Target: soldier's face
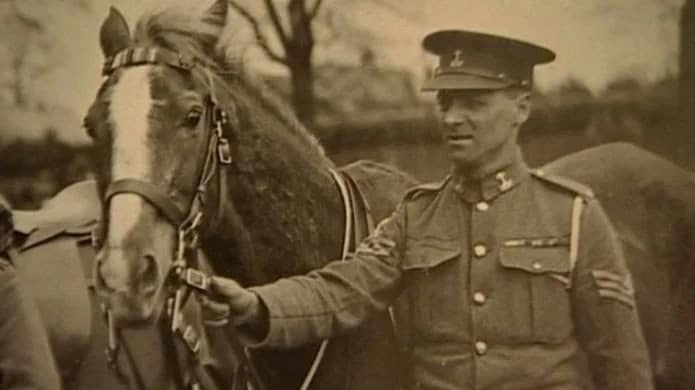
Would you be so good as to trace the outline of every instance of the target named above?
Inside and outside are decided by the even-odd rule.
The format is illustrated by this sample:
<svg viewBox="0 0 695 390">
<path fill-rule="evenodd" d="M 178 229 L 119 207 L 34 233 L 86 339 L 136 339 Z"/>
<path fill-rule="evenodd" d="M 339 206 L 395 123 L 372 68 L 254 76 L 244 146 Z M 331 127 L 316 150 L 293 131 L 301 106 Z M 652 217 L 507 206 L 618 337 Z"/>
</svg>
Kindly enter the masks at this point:
<svg viewBox="0 0 695 390">
<path fill-rule="evenodd" d="M 472 169 L 483 166 L 507 153 L 514 153 L 519 127 L 528 117 L 530 109 L 530 98 L 528 92 L 513 90 L 443 90 L 438 93 L 437 98 L 443 131 L 443 135 L 451 159 L 456 166 L 466 169 Z"/>
</svg>

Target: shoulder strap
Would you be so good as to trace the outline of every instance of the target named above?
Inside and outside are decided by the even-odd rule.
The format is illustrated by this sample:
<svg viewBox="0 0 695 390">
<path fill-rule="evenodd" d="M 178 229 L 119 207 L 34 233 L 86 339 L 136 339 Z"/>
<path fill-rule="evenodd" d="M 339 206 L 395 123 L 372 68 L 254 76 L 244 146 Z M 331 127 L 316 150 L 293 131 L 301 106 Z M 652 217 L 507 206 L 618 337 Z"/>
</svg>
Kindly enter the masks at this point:
<svg viewBox="0 0 695 390">
<path fill-rule="evenodd" d="M 404 201 L 413 200 L 424 194 L 429 193 L 436 192 L 442 189 L 450 179 L 451 177 L 449 174 L 446 178 L 439 182 L 434 182 L 422 184 L 416 186 L 411 188 L 406 191 L 404 197 Z"/>
<path fill-rule="evenodd" d="M 531 170 L 531 174 L 535 177 L 546 183 L 548 183 L 556 187 L 588 199 L 594 198 L 595 196 L 593 192 L 588 186 L 573 180 L 557 175 L 545 173 L 545 172 L 539 169 L 537 170 Z"/>
</svg>

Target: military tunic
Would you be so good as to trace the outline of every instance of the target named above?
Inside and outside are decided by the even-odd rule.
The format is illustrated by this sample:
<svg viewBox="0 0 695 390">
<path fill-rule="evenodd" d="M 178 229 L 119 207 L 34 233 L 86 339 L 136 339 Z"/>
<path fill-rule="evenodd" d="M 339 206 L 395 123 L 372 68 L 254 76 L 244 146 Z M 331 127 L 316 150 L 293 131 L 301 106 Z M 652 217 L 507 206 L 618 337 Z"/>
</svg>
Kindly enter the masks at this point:
<svg viewBox="0 0 695 390">
<path fill-rule="evenodd" d="M 57 390 L 61 388 L 61 381 L 51 354 L 46 333 L 38 313 L 31 298 L 23 292 L 13 266 L 6 260 L 0 258 L 0 390 Z"/>
<path fill-rule="evenodd" d="M 422 186 L 409 192 L 392 216 L 379 224 L 373 235 L 364 240 L 349 261 L 334 262 L 305 276 L 293 277 L 253 289 L 269 311 L 269 334 L 254 347 L 295 347 L 356 327 L 373 312 L 384 310 L 398 298 L 395 311 L 400 342 L 409 364 L 407 386 L 414 389 L 583 389 L 588 379 L 580 360 L 582 350 L 587 353 L 592 382 L 597 389 L 652 389 L 647 352 L 637 318 L 629 273 L 613 230 L 598 201 L 583 186 L 531 173 L 520 157 L 482 180 L 465 181 L 455 175 L 436 185 Z M 573 234 L 573 213 L 578 199 L 583 207 L 574 229 L 582 234 Z"/>
</svg>

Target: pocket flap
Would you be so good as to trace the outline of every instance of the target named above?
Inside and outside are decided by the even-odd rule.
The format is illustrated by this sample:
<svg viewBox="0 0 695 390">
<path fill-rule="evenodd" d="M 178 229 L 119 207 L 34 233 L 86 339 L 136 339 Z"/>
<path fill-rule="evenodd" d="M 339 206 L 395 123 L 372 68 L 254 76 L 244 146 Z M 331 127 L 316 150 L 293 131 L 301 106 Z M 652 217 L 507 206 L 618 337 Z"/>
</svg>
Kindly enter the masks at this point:
<svg viewBox="0 0 695 390">
<path fill-rule="evenodd" d="M 407 247 L 402 264 L 402 270 L 423 269 L 431 268 L 461 256 L 461 249 L 456 242 L 436 240 L 424 240 L 414 242 Z"/>
<path fill-rule="evenodd" d="M 517 269 L 537 274 L 548 273 L 567 273 L 570 271 L 569 256 L 569 251 L 567 247 L 504 247 L 500 249 L 500 262 L 503 267 Z"/>
</svg>

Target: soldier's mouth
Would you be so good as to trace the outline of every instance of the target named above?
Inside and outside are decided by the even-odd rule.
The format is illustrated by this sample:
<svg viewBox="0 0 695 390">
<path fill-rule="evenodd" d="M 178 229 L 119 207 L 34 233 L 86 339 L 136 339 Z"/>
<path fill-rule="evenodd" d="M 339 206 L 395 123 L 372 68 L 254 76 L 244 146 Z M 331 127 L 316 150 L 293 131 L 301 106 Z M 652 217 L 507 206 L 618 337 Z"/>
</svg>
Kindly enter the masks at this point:
<svg viewBox="0 0 695 390">
<path fill-rule="evenodd" d="M 472 143 L 473 141 L 473 136 L 468 134 L 453 134 L 447 136 L 447 142 L 452 145 L 467 145 Z"/>
<path fill-rule="evenodd" d="M 452 134 L 447 136 L 448 140 L 455 141 L 472 140 L 473 138 L 473 136 L 469 134 Z"/>
</svg>

